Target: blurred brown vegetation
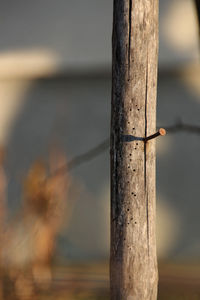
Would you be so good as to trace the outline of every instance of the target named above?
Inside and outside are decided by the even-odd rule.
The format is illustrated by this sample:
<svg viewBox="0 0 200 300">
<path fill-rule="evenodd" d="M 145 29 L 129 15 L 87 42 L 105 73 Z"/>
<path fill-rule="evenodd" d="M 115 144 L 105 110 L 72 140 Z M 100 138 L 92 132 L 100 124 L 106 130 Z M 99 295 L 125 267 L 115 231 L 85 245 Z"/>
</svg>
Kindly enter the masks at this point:
<svg viewBox="0 0 200 300">
<path fill-rule="evenodd" d="M 14 218 L 8 223 L 6 201 L 6 192 L 7 180 L 3 166 L 3 149 L 1 152 L 0 158 L 1 162 L 0 169 L 0 219 L 1 223 L 0 242 L 0 300 L 15 299 L 37 299 L 37 293 L 41 290 L 46 290 L 50 287 L 52 278 L 52 269 L 51 265 L 54 254 L 56 243 L 56 237 L 62 225 L 64 208 L 67 203 L 67 193 L 69 185 L 69 177 L 66 171 L 58 174 L 56 172 L 61 166 L 66 165 L 66 160 L 62 152 L 54 149 L 50 154 L 49 161 L 45 163 L 42 159 L 33 163 L 25 179 L 21 207 Z"/>
</svg>

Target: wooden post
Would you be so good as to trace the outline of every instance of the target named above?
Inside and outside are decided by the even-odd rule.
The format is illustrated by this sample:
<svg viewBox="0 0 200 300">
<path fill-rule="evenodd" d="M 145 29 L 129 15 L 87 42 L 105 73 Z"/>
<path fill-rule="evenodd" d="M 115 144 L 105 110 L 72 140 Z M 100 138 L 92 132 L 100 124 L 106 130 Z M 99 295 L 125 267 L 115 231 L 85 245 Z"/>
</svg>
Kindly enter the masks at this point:
<svg viewBox="0 0 200 300">
<path fill-rule="evenodd" d="M 199 39 L 200 37 L 200 0 L 195 0 L 196 9 L 198 21 L 198 27 Z"/>
<path fill-rule="evenodd" d="M 157 265 L 155 224 L 156 220 L 155 203 L 155 139 L 146 140 L 145 137 L 155 133 L 156 125 L 156 101 L 157 79 L 158 35 L 158 0 L 114 0 L 113 42 L 112 95 L 111 147 L 111 251 L 110 266 L 111 300 L 155 300 L 157 296 Z"/>
</svg>

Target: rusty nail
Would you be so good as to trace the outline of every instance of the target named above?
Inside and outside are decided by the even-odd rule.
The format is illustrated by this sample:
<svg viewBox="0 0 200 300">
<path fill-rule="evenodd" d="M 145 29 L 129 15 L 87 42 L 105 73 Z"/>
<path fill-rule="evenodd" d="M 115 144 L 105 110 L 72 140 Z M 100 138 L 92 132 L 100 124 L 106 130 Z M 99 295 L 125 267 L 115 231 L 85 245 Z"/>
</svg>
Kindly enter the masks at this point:
<svg viewBox="0 0 200 300">
<path fill-rule="evenodd" d="M 161 136 L 165 136 L 166 134 L 166 130 L 163 128 L 161 128 L 154 134 L 144 138 L 145 143 L 146 142 L 157 137 L 161 135 Z"/>
</svg>

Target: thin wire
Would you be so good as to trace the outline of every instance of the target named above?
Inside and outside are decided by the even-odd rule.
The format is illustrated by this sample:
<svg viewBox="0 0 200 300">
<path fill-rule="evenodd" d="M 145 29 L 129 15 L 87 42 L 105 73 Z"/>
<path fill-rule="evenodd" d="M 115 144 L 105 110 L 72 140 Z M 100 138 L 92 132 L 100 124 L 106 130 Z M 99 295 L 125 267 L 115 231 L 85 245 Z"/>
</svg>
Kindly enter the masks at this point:
<svg viewBox="0 0 200 300">
<path fill-rule="evenodd" d="M 100 155 L 108 149 L 110 143 L 109 138 L 107 138 L 104 140 L 99 144 L 92 148 L 88 151 L 73 158 L 66 164 L 63 165 L 50 175 L 50 177 L 51 177 L 64 174 L 64 173 L 77 167 L 84 163 L 89 161 L 95 158 Z M 200 126 L 184 123 L 182 121 L 178 121 L 177 123 L 171 126 L 169 126 L 165 127 L 167 132 L 167 133 L 171 133 L 171 134 L 179 132 L 187 132 L 195 134 L 200 135 Z"/>
<path fill-rule="evenodd" d="M 108 137 L 107 139 L 104 140 L 99 144 L 88 151 L 73 158 L 65 164 L 53 172 L 50 176 L 51 177 L 64 174 L 66 172 L 73 169 L 78 166 L 82 164 L 95 158 L 101 154 L 109 148 L 110 141 Z"/>
</svg>

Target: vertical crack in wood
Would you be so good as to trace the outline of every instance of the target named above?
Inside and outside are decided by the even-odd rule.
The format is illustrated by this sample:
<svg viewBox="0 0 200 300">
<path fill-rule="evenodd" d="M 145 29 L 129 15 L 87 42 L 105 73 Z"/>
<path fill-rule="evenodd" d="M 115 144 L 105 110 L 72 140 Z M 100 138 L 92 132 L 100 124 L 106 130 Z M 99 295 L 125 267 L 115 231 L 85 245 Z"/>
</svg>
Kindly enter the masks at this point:
<svg viewBox="0 0 200 300">
<path fill-rule="evenodd" d="M 147 142 L 145 142 L 144 145 L 144 178 L 145 190 L 146 206 L 146 210 L 147 228 L 147 239 L 148 253 L 148 257 L 149 255 L 149 246 L 150 242 L 149 237 L 149 200 L 148 195 L 147 178 Z M 147 115 L 148 94 L 148 45 L 147 47 L 147 59 L 146 72 L 146 76 L 145 93 L 145 137 L 147 137 L 147 128 L 148 124 Z"/>
<path fill-rule="evenodd" d="M 132 0 L 129 0 L 129 28 L 128 43 L 128 66 L 129 78 L 130 76 L 130 68 L 131 52 L 131 41 L 132 25 Z"/>
</svg>

